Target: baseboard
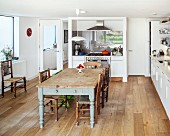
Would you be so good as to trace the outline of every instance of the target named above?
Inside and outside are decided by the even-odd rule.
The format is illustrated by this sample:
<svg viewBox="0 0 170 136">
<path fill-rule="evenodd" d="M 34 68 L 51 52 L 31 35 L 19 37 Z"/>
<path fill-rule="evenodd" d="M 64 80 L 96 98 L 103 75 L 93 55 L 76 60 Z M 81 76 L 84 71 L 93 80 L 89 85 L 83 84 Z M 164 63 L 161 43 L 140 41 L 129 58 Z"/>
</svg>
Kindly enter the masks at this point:
<svg viewBox="0 0 170 136">
<path fill-rule="evenodd" d="M 111 81 L 116 82 L 122 82 L 123 78 L 122 80 L 122 77 L 111 77 Z"/>
<path fill-rule="evenodd" d="M 25 79 L 27 80 L 31 80 L 39 76 L 38 75 L 38 74 L 35 75 L 28 78 Z"/>
</svg>

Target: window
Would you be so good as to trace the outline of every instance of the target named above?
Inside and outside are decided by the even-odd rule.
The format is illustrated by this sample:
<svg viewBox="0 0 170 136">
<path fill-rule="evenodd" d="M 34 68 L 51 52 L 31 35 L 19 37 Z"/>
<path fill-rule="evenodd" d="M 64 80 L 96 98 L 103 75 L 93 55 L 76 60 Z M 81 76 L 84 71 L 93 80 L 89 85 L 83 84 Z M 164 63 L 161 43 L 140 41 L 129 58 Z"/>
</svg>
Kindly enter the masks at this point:
<svg viewBox="0 0 170 136">
<path fill-rule="evenodd" d="M 0 51 L 4 48 L 7 48 L 8 47 L 13 49 L 11 50 L 14 51 L 14 17 L 12 17 L 0 16 Z M 0 61 L 2 59 L 4 59 L 5 55 L 4 57 L 3 53 L 0 52 Z M 13 55 L 14 52 L 12 52 Z"/>
<path fill-rule="evenodd" d="M 44 26 L 44 49 L 53 49 L 53 44 L 56 43 L 56 26 L 54 25 L 50 26 Z"/>
<path fill-rule="evenodd" d="M 121 31 L 108 32 L 104 31 L 98 31 L 97 34 L 97 41 L 102 44 L 105 45 L 111 45 L 109 46 L 116 44 L 123 44 L 123 32 Z"/>
</svg>

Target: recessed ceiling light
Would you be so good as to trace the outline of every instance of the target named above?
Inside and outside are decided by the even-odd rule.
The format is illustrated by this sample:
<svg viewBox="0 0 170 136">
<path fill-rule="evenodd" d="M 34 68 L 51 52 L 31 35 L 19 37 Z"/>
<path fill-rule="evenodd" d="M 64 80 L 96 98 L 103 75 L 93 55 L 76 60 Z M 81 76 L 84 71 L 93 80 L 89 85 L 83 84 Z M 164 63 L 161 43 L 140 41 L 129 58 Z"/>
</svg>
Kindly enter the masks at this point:
<svg viewBox="0 0 170 136">
<path fill-rule="evenodd" d="M 87 12 L 84 10 L 80 10 L 80 13 L 85 14 Z"/>
<path fill-rule="evenodd" d="M 153 14 L 152 12 L 152 15 L 156 15 L 158 14 L 154 12 Z"/>
</svg>

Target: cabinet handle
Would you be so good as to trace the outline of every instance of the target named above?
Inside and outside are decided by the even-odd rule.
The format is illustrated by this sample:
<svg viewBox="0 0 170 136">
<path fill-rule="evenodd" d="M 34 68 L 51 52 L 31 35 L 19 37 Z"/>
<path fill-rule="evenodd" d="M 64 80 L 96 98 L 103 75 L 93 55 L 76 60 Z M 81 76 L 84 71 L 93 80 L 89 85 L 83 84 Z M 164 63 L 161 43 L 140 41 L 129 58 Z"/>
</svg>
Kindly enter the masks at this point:
<svg viewBox="0 0 170 136">
<path fill-rule="evenodd" d="M 162 74 L 164 74 L 163 71 Z"/>
<path fill-rule="evenodd" d="M 78 91 L 74 90 L 74 94 L 75 93 Z"/>
<path fill-rule="evenodd" d="M 158 65 L 157 67 L 159 68 Z"/>
<path fill-rule="evenodd" d="M 169 81 L 170 83 L 170 80 L 168 80 Z"/>
<path fill-rule="evenodd" d="M 58 93 L 58 90 L 56 90 L 56 93 Z"/>
</svg>

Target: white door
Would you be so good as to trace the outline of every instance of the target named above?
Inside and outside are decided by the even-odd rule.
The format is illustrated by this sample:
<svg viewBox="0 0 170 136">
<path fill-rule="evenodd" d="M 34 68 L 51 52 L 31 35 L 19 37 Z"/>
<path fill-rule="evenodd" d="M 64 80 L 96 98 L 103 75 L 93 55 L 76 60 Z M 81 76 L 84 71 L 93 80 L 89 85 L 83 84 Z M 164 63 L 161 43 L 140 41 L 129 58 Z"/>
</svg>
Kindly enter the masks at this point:
<svg viewBox="0 0 170 136">
<path fill-rule="evenodd" d="M 127 34 L 128 40 L 127 52 L 128 54 L 128 75 L 145 75 L 145 67 L 146 59 L 145 50 L 147 42 L 146 29 L 146 20 L 144 19 L 129 19 L 128 22 L 128 36 Z M 149 58 L 147 58 L 147 61 L 149 61 Z"/>
<path fill-rule="evenodd" d="M 40 20 L 40 39 L 39 56 L 39 63 L 40 71 L 44 70 L 48 68 L 52 68 L 51 69 L 55 68 L 58 70 L 62 70 L 63 68 L 63 62 L 62 58 L 63 54 L 62 43 L 62 33 L 63 35 L 62 29 L 62 25 L 61 20 Z"/>
</svg>

